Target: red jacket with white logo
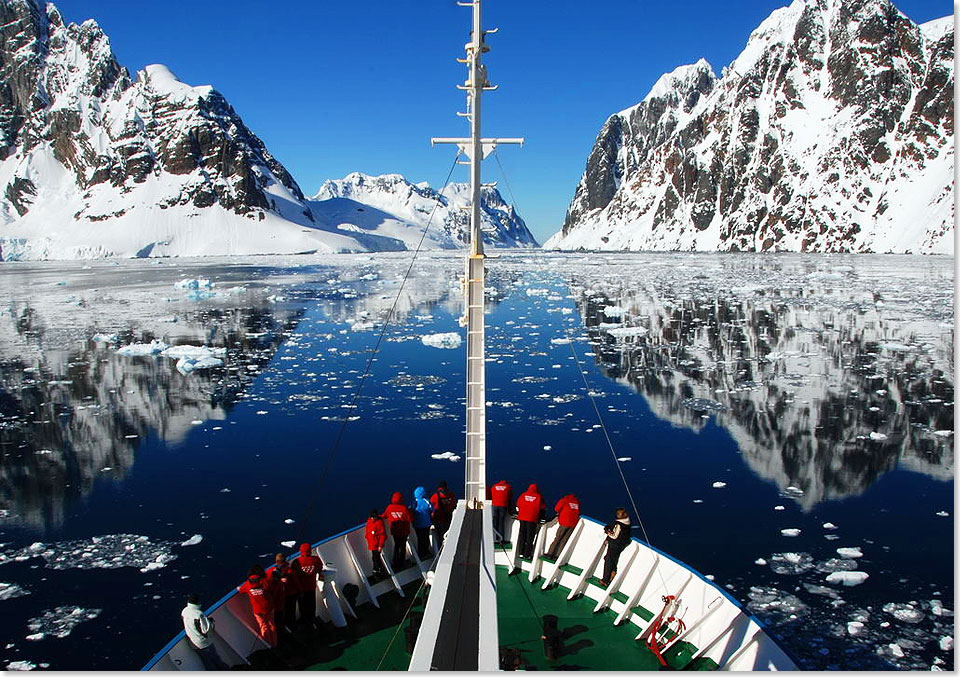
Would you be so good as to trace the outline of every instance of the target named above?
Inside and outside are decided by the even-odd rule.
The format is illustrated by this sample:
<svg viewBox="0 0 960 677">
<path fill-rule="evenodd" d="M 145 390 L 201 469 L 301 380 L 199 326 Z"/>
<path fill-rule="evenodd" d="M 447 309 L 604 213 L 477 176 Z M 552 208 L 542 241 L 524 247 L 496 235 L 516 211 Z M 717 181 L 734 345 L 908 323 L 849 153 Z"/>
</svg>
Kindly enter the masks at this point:
<svg viewBox="0 0 960 677">
<path fill-rule="evenodd" d="M 311 554 L 311 550 L 309 545 L 305 543 L 300 546 L 300 555 L 290 563 L 298 585 L 300 592 L 316 590 L 318 577 L 322 577 L 323 562 L 322 559 Z"/>
<path fill-rule="evenodd" d="M 559 500 L 554 509 L 558 516 L 558 525 L 565 527 L 575 527 L 580 517 L 580 507 L 579 500 L 575 494 L 568 494 Z"/>
<path fill-rule="evenodd" d="M 382 519 L 373 517 L 369 517 L 366 526 L 365 534 L 368 550 L 372 551 L 376 550 L 378 551 L 383 549 L 386 539 L 386 531 Z"/>
<path fill-rule="evenodd" d="M 539 520 L 544 509 L 543 500 L 536 484 L 531 484 L 526 492 L 521 494 L 517 502 L 518 514 L 518 519 L 522 521 L 531 522 L 535 522 Z"/>
<path fill-rule="evenodd" d="M 404 537 L 409 535 L 412 521 L 412 516 L 408 508 L 402 504 L 402 496 L 399 492 L 395 492 L 391 499 L 391 504 L 387 506 L 382 517 L 387 520 L 390 526 L 391 534 L 397 537 Z"/>
<path fill-rule="evenodd" d="M 238 589 L 239 592 L 247 594 L 250 600 L 252 610 L 254 614 L 265 615 L 273 611 L 274 607 L 272 590 L 267 579 L 257 575 L 252 575 Z"/>
<path fill-rule="evenodd" d="M 492 505 L 496 507 L 507 507 L 510 505 L 512 496 L 512 490 L 510 485 L 505 481 L 502 480 L 491 487 L 490 492 Z"/>
</svg>

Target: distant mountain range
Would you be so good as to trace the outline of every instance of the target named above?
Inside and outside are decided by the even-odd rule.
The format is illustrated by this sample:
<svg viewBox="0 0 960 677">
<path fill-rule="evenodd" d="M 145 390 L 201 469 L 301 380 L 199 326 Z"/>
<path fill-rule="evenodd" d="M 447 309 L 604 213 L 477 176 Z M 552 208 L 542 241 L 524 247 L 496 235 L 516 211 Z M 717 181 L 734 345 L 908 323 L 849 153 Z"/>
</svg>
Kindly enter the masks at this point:
<svg viewBox="0 0 960 677">
<path fill-rule="evenodd" d="M 886 0 L 795 0 L 787 7 L 775 11 L 752 33 L 742 54 L 717 77 L 704 59 L 662 76 L 641 103 L 611 116 L 600 131 L 561 230 L 543 246 L 564 249 L 953 253 L 954 225 L 954 34 L 953 16 L 917 26 Z"/>
<path fill-rule="evenodd" d="M 420 217 L 434 199 L 440 202 L 434 234 L 428 233 L 425 247 L 462 247 L 466 220 L 455 209 L 464 202 L 463 187 L 448 187 L 442 196 L 423 184 L 415 186 L 395 175 L 373 179 L 356 175 L 325 185 L 316 201 L 307 200 L 291 175 L 271 154 L 220 93 L 210 87 L 192 87 L 181 82 L 163 65 L 148 66 L 133 78 L 115 59 L 107 37 L 93 19 L 79 25 L 65 23 L 54 4 L 39 5 L 35 0 L 0 0 L 0 259 L 27 259 L 362 251 L 374 249 L 402 249 L 416 243 L 425 222 Z M 494 190 L 486 190 L 483 206 L 491 242 L 501 246 L 537 246 L 522 220 Z M 359 212 L 364 199 L 373 199 L 377 211 Z"/>
</svg>

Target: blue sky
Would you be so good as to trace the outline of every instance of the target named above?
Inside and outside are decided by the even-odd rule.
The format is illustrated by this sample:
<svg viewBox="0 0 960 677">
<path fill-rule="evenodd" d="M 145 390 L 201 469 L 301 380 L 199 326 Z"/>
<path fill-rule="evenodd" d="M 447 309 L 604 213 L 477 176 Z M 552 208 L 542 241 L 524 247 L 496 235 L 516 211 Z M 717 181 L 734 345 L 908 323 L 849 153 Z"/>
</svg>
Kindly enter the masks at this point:
<svg viewBox="0 0 960 677">
<path fill-rule="evenodd" d="M 401 173 L 409 179 L 441 185 L 453 160 L 451 146 L 429 147 L 430 136 L 463 136 L 467 125 L 454 114 L 464 108 L 462 93 L 454 87 L 463 81 L 466 69 L 455 61 L 468 38 L 470 10 L 450 0 L 373 0 L 346 2 L 327 0 L 268 2 L 261 0 L 56 0 L 67 22 L 95 18 L 109 35 L 119 62 L 133 72 L 150 63 L 164 63 L 189 85 L 212 85 L 226 96 L 245 121 L 293 175 L 307 196 L 314 194 L 324 180 L 359 171 L 369 174 Z M 754 27 L 788 0 L 658 2 L 654 0 L 486 0 L 484 27 L 499 27 L 486 58 L 491 79 L 501 89 L 484 98 L 484 131 L 486 136 L 526 136 L 525 148 L 504 147 L 498 152 L 518 209 L 540 242 L 559 229 L 599 128 L 609 115 L 639 102 L 662 73 L 704 57 L 717 73 L 740 53 Z M 917 24 L 953 13 L 953 7 L 944 0 L 896 0 L 894 4 Z M 505 199 L 512 200 L 496 162 L 484 163 L 484 180 L 498 180 Z M 453 180 L 467 181 L 466 167 L 459 169 Z"/>
</svg>

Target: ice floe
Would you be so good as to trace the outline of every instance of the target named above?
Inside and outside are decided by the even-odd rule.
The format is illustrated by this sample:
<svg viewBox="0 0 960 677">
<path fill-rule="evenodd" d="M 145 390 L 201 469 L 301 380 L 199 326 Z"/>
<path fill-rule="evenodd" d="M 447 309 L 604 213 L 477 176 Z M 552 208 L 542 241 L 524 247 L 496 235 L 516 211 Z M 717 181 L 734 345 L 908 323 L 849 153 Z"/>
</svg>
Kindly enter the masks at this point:
<svg viewBox="0 0 960 677">
<path fill-rule="evenodd" d="M 770 559 L 770 568 L 775 573 L 783 575 L 798 575 L 814 568 L 814 563 L 813 558 L 810 554 L 803 552 L 786 552 L 772 555 Z"/>
<path fill-rule="evenodd" d="M 920 610 L 911 604 L 905 603 L 896 603 L 892 602 L 886 604 L 882 607 L 883 611 L 893 616 L 899 621 L 911 624 L 917 624 L 925 618 L 925 614 Z"/>
<path fill-rule="evenodd" d="M 854 559 L 856 558 L 860 558 L 864 555 L 859 547 L 842 547 L 835 550 L 841 557 Z"/>
<path fill-rule="evenodd" d="M 800 535 L 802 529 L 796 528 L 786 528 L 779 530 L 781 534 L 786 537 L 795 537 Z"/>
<path fill-rule="evenodd" d="M 830 522 L 827 522 L 822 525 L 822 529 L 829 530 L 833 530 L 837 529 L 837 526 Z"/>
<path fill-rule="evenodd" d="M 148 537 L 129 534 L 114 534 L 82 540 L 67 541 L 50 544 L 36 543 L 26 547 L 10 551 L 0 551 L 0 564 L 18 561 L 26 561 L 35 557 L 44 558 L 48 569 L 109 569 L 125 567 L 133 567 L 145 572 L 161 568 L 178 557 L 170 551 L 174 544 L 170 542 L 151 542 Z"/>
<path fill-rule="evenodd" d="M 714 488 L 723 488 L 727 486 L 728 485 L 724 482 L 720 481 L 714 481 L 711 486 Z"/>
<path fill-rule="evenodd" d="M 858 565 L 856 561 L 852 559 L 832 558 L 818 563 L 816 569 L 820 572 L 826 573 L 838 571 L 849 571 L 857 569 Z"/>
<path fill-rule="evenodd" d="M 864 582 L 869 576 L 866 572 L 858 571 L 834 571 L 826 576 L 825 580 L 829 583 L 838 583 L 850 587 L 858 585 Z"/>
<path fill-rule="evenodd" d="M 450 451 L 446 451 L 439 453 L 435 454 L 431 454 L 431 458 L 438 460 L 448 460 L 452 462 L 456 462 L 462 459 L 460 456 Z"/>
<path fill-rule="evenodd" d="M 28 628 L 33 633 L 25 638 L 31 641 L 36 641 L 47 637 L 60 638 L 68 636 L 76 626 L 83 622 L 95 619 L 100 615 L 102 609 L 86 609 L 75 606 L 61 606 L 44 612 L 41 616 L 28 620 Z"/>
<path fill-rule="evenodd" d="M 16 584 L 6 583 L 0 582 L 0 601 L 8 600 L 30 594 L 29 591 Z"/>
<path fill-rule="evenodd" d="M 296 540 L 290 540 L 286 541 L 281 541 L 280 544 L 285 547 L 287 548 L 291 548 L 296 544 Z"/>
<path fill-rule="evenodd" d="M 800 618 L 807 611 L 807 606 L 796 596 L 773 587 L 759 586 L 753 586 L 748 593 L 750 601 L 747 605 L 748 609 L 770 623 L 781 624 Z"/>
<path fill-rule="evenodd" d="M 444 349 L 455 349 L 461 346 L 462 340 L 460 333 L 452 332 L 442 333 L 430 334 L 421 336 L 421 343 L 426 346 Z"/>
<path fill-rule="evenodd" d="M 12 661 L 7 663 L 5 669 L 11 671 L 31 671 L 37 668 L 37 664 L 26 660 L 19 660 L 17 661 Z"/>
<path fill-rule="evenodd" d="M 203 538 L 202 534 L 195 534 L 180 544 L 182 547 L 186 547 L 196 545 L 202 542 Z"/>
</svg>

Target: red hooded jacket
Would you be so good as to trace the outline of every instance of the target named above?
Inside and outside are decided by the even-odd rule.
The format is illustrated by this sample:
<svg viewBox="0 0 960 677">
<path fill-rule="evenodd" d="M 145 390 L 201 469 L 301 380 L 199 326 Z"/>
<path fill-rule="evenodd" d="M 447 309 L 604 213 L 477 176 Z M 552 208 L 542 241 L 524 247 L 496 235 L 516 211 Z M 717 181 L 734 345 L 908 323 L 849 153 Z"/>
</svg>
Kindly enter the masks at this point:
<svg viewBox="0 0 960 677">
<path fill-rule="evenodd" d="M 430 501 L 433 508 L 432 517 L 435 523 L 449 523 L 457 504 L 456 496 L 448 489 L 443 490 L 439 489 L 431 496 Z"/>
<path fill-rule="evenodd" d="M 300 545 L 300 555 L 291 562 L 292 569 L 299 588 L 301 592 L 314 590 L 316 588 L 318 579 L 322 580 L 322 573 L 323 563 L 322 559 L 311 554 L 311 546 L 305 542 Z"/>
<path fill-rule="evenodd" d="M 518 519 L 522 521 L 531 522 L 535 522 L 539 520 L 544 509 L 544 502 L 536 484 L 531 484 L 526 492 L 521 494 L 517 502 L 518 514 Z"/>
<path fill-rule="evenodd" d="M 565 527 L 575 527 L 580 517 L 580 507 L 579 500 L 575 494 L 568 494 L 559 500 L 554 509 L 558 516 L 558 525 Z"/>
<path fill-rule="evenodd" d="M 383 549 L 386 541 L 386 531 L 382 519 L 373 517 L 369 517 L 366 524 L 365 536 L 367 542 L 368 550 L 373 551 L 379 551 Z"/>
<path fill-rule="evenodd" d="M 391 504 L 387 506 L 382 517 L 389 522 L 391 534 L 397 537 L 404 537 L 409 535 L 412 521 L 412 516 L 408 508 L 402 504 L 402 493 L 396 492 L 392 495 Z"/>
<path fill-rule="evenodd" d="M 491 487 L 490 492 L 492 505 L 496 507 L 507 507 L 511 505 L 512 491 L 511 487 L 506 481 L 502 480 Z"/>
<path fill-rule="evenodd" d="M 272 590 L 267 578 L 257 575 L 251 575 L 242 585 L 237 588 L 239 592 L 247 594 L 250 600 L 251 607 L 254 614 L 266 615 L 272 612 L 274 608 L 274 602 Z"/>
</svg>

